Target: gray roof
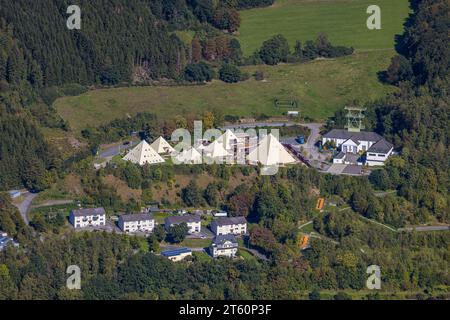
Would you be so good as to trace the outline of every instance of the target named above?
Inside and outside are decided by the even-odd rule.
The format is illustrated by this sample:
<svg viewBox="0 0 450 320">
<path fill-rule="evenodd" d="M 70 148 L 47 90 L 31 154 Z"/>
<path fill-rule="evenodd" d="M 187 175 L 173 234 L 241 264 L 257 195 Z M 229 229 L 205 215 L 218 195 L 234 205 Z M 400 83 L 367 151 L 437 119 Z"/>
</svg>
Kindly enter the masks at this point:
<svg viewBox="0 0 450 320">
<path fill-rule="evenodd" d="M 344 159 L 346 154 L 342 152 L 340 152 L 333 158 L 338 159 Z"/>
<path fill-rule="evenodd" d="M 185 223 L 201 222 L 201 218 L 197 216 L 191 215 L 186 215 L 182 216 L 175 216 L 169 217 L 165 219 L 165 224 L 167 225 L 171 225 Z"/>
<path fill-rule="evenodd" d="M 389 152 L 393 147 L 393 145 L 385 140 L 386 139 L 382 139 L 376 143 L 369 148 L 368 152 L 381 153 L 385 154 Z"/>
<path fill-rule="evenodd" d="M 346 140 L 351 139 L 355 141 L 369 141 L 376 142 L 382 139 L 382 137 L 376 133 L 374 132 L 363 132 L 365 131 L 357 132 L 351 132 L 345 129 L 334 129 L 322 136 L 325 138 L 334 139 L 341 139 Z"/>
<path fill-rule="evenodd" d="M 106 215 L 105 209 L 101 207 L 99 208 L 90 208 L 73 210 L 72 213 L 73 216 L 78 217 L 88 216 L 97 215 Z"/>
<path fill-rule="evenodd" d="M 132 214 L 122 215 L 118 218 L 125 222 L 143 221 L 148 220 L 153 220 L 153 219 L 152 215 L 145 213 L 141 213 L 137 214 Z"/>
<path fill-rule="evenodd" d="M 213 221 L 213 224 L 217 224 L 218 226 L 235 225 L 242 224 L 246 224 L 247 222 L 247 221 L 244 216 L 239 216 L 237 217 L 222 217 L 217 219 Z"/>
<path fill-rule="evenodd" d="M 342 173 L 350 175 L 360 175 L 362 172 L 363 167 L 359 165 L 347 165 L 344 169 Z"/>
<path fill-rule="evenodd" d="M 231 234 L 226 234 L 228 235 L 219 235 L 214 238 L 212 245 L 220 248 L 221 247 L 228 241 L 232 242 L 233 245 L 237 247 L 238 245 L 238 243 L 235 236 Z"/>
</svg>

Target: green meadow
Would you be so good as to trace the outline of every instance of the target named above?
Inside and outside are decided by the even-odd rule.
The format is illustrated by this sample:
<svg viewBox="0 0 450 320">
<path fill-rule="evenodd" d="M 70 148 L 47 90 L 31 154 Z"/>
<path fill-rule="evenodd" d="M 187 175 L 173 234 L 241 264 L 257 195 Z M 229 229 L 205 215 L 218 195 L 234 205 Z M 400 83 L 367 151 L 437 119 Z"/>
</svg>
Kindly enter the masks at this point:
<svg viewBox="0 0 450 320">
<path fill-rule="evenodd" d="M 403 24 L 410 11 L 408 0 L 277 0 L 274 5 L 270 7 L 246 10 L 241 12 L 242 20 L 239 39 L 245 54 L 249 55 L 259 48 L 264 41 L 277 34 L 283 34 L 293 47 L 296 40 L 306 41 L 315 39 L 318 33 L 322 32 L 326 33 L 333 44 L 338 45 L 352 46 L 358 50 L 367 50 L 393 48 L 396 35 L 403 32 Z M 382 30 L 369 30 L 365 24 L 369 16 L 366 12 L 369 5 L 378 5 L 381 10 Z"/>
<path fill-rule="evenodd" d="M 79 96 L 59 98 L 55 103 L 56 110 L 70 125 L 76 133 L 87 126 L 94 126 L 141 112 L 155 113 L 161 118 L 170 118 L 178 115 L 182 116 L 191 115 L 200 116 L 204 111 L 219 108 L 225 114 L 249 117 L 265 114 L 271 116 L 279 116 L 287 111 L 274 108 L 274 98 L 292 98 L 300 101 L 300 111 L 303 116 L 322 121 L 350 101 L 356 99 L 362 102 L 381 97 L 394 90 L 394 87 L 381 84 L 377 77 L 377 72 L 385 70 L 394 54 L 394 50 L 358 52 L 353 55 L 332 60 L 319 60 L 304 64 L 286 64 L 275 66 L 253 66 L 244 68 L 250 75 L 259 70 L 266 74 L 266 81 L 257 81 L 253 78 L 241 83 L 232 84 L 216 81 L 206 85 L 186 86 L 162 86 L 134 87 L 94 90 Z"/>
</svg>

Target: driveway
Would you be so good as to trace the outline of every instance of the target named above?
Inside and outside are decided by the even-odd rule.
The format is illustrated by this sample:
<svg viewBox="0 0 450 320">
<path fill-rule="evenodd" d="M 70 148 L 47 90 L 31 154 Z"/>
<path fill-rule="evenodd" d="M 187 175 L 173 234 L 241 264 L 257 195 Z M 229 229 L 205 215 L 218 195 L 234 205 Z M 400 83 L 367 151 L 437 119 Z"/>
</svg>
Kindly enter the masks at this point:
<svg viewBox="0 0 450 320">
<path fill-rule="evenodd" d="M 311 130 L 311 133 L 308 138 L 306 143 L 303 147 L 303 148 L 307 153 L 307 158 L 311 155 L 313 160 L 318 160 L 319 162 L 324 161 L 326 161 L 326 156 L 320 153 L 318 148 L 315 145 L 320 138 L 321 137 L 320 132 L 320 128 L 325 124 L 321 123 L 312 123 L 310 124 L 303 124 L 303 125 Z"/>
<path fill-rule="evenodd" d="M 18 209 L 22 217 L 22 218 L 26 225 L 29 225 L 29 221 L 28 214 L 31 208 L 32 201 L 36 198 L 38 194 L 29 192 L 25 194 L 24 193 L 25 198 L 23 202 L 15 206 L 18 208 Z"/>
</svg>

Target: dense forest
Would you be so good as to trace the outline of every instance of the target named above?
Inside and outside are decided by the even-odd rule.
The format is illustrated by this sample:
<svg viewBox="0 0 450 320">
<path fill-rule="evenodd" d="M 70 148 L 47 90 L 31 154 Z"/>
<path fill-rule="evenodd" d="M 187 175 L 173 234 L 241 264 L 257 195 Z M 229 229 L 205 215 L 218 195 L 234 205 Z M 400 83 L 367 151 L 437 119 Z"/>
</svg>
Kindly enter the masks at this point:
<svg viewBox="0 0 450 320">
<path fill-rule="evenodd" d="M 8 38 L 1 42 L 12 42 L 11 47 L 0 55 L 0 79 L 15 84 L 25 79 L 35 86 L 47 86 L 75 83 L 86 85 L 97 84 L 116 84 L 122 82 L 129 82 L 135 75 L 143 72 L 148 79 L 176 78 L 181 74 L 187 62 L 196 58 L 196 44 L 186 44 L 173 32 L 179 30 L 192 30 L 203 35 L 204 46 L 209 47 L 218 41 L 229 41 L 225 36 L 220 37 L 220 30 L 227 30 L 232 33 L 239 28 L 240 20 L 238 9 L 271 4 L 270 1 L 243 1 L 179 0 L 137 0 L 125 1 L 121 0 L 81 1 L 78 4 L 82 10 L 82 30 L 70 30 L 65 26 L 68 15 L 66 11 L 71 1 L 50 0 L 34 1 L 15 1 L 1 0 L 0 5 L 0 34 L 6 34 Z"/>
</svg>

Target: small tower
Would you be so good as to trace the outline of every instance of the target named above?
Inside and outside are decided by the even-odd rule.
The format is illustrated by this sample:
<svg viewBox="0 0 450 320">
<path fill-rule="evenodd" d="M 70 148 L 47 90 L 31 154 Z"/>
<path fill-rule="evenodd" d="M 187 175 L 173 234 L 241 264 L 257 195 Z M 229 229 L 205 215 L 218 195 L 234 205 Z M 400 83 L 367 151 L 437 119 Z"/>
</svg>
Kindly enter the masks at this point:
<svg viewBox="0 0 450 320">
<path fill-rule="evenodd" d="M 362 122 L 362 121 L 365 117 L 363 113 L 367 110 L 366 109 L 357 107 L 345 107 L 345 110 L 348 111 L 347 116 L 346 114 L 347 122 L 346 128 L 351 132 L 359 132 L 365 128 Z"/>
</svg>

